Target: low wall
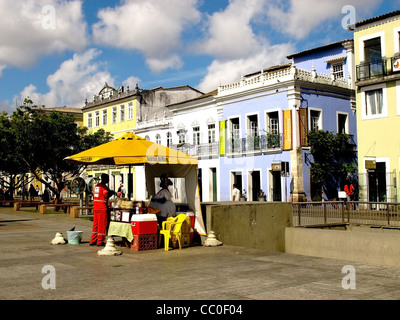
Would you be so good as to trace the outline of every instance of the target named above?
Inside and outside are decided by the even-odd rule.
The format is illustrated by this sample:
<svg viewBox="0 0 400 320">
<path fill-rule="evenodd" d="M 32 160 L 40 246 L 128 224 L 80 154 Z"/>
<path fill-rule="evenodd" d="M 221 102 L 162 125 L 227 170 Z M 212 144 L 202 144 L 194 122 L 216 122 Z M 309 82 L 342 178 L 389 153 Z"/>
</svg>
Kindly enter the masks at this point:
<svg viewBox="0 0 400 320">
<path fill-rule="evenodd" d="M 400 267 L 400 231 L 394 230 L 380 229 L 376 230 L 366 227 L 351 227 L 344 231 L 334 230 L 299 228 L 286 228 L 285 234 L 286 252 L 289 253 L 310 256 L 337 259 L 372 264 Z"/>
<path fill-rule="evenodd" d="M 225 202 L 223 203 L 210 203 L 206 205 L 206 227 L 208 231 L 214 231 L 217 237 L 223 244 L 263 249 L 270 251 L 285 252 L 285 228 L 292 226 L 292 205 L 288 203 L 250 202 Z"/>
</svg>

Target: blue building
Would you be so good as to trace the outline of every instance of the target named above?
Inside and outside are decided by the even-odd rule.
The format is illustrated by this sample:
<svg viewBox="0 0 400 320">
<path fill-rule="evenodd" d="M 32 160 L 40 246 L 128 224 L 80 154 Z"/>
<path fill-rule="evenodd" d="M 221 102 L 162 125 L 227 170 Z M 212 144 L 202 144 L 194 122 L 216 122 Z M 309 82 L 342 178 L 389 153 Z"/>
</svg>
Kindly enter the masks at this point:
<svg viewBox="0 0 400 320">
<path fill-rule="evenodd" d="M 312 200 L 314 192 L 310 176 L 311 158 L 307 140 L 308 130 L 322 130 L 337 133 L 341 132 L 349 134 L 356 140 L 356 126 L 354 80 L 354 56 L 352 40 L 346 40 L 287 56 L 291 63 L 272 67 L 244 76 L 240 81 L 219 87 L 216 102 L 221 115 L 219 120 L 220 144 L 220 187 L 218 200 L 224 201 L 232 199 L 232 184 L 238 185 L 245 195 L 248 201 L 257 201 L 260 194 L 265 193 L 267 201 L 301 201 Z M 336 190 L 327 192 L 324 197 L 329 200 L 336 197 L 341 186 L 337 185 Z"/>
</svg>

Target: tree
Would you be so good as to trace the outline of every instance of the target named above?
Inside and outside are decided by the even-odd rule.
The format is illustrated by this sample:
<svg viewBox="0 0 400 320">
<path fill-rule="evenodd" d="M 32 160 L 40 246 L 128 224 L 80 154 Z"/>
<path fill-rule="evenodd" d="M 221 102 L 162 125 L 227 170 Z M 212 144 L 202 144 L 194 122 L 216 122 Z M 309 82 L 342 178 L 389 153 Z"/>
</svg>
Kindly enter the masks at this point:
<svg viewBox="0 0 400 320">
<path fill-rule="evenodd" d="M 46 186 L 56 195 L 56 199 L 60 199 L 60 193 L 65 186 L 69 177 L 77 176 L 84 170 L 85 166 L 73 165 L 63 160 L 68 156 L 107 142 L 111 140 L 111 134 L 101 129 L 93 134 L 87 134 L 88 128 L 81 128 L 76 125 L 74 116 L 69 114 L 54 111 L 50 112 L 46 112 L 45 108 L 36 106 L 29 100 L 25 100 L 24 105 L 19 107 L 13 114 L 10 120 L 10 133 L 13 137 L 14 145 L 9 146 L 13 152 L 24 172 L 32 173 L 35 178 Z M 0 169 L 4 171 L 9 170 L 5 167 Z"/>
<path fill-rule="evenodd" d="M 4 187 L 7 189 L 6 198 L 12 199 L 15 190 L 21 187 L 24 188 L 30 181 L 26 179 L 27 175 L 26 167 L 21 159 L 15 151 L 17 147 L 17 142 L 13 133 L 11 120 L 7 113 L 4 112 L 0 114 L 0 183 L 0 187 Z"/>
<path fill-rule="evenodd" d="M 316 189 L 321 191 L 322 194 L 332 186 L 337 190 L 339 186 L 338 184 L 345 181 L 349 174 L 357 172 L 357 160 L 355 151 L 349 135 L 341 133 L 335 135 L 331 132 L 319 130 L 320 131 L 310 131 L 308 135 L 309 146 L 312 147 L 310 151 L 313 157 L 313 161 L 311 165 L 310 173 L 312 182 Z"/>
</svg>

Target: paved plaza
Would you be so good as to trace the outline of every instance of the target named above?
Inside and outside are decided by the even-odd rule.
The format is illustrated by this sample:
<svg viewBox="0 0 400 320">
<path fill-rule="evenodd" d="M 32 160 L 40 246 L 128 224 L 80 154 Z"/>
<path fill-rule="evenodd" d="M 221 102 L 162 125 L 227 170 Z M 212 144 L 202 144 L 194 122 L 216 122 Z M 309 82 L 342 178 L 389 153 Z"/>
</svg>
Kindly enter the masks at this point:
<svg viewBox="0 0 400 320">
<path fill-rule="evenodd" d="M 65 213 L 41 215 L 37 213 L 24 211 L 17 212 L 10 208 L 0 208 L 0 300 L 150 300 L 157 301 L 170 300 L 193 300 L 197 301 L 224 300 L 370 300 L 400 299 L 400 268 L 392 268 L 356 263 L 348 261 L 326 259 L 272 252 L 226 245 L 218 247 L 208 247 L 198 246 L 166 252 L 162 249 L 138 252 L 124 247 L 117 247 L 124 253 L 119 256 L 97 256 L 99 248 L 89 246 L 92 221 L 81 219 L 71 219 Z M 74 227 L 83 232 L 83 240 L 81 244 L 50 245 L 51 241 L 57 232 L 62 232 L 66 238 L 66 231 Z M 354 266 L 353 273 L 342 273 L 343 267 Z M 47 270 L 53 270 L 54 282 L 48 281 L 51 272 Z M 43 288 L 51 284 L 56 288 Z M 356 289 L 349 288 L 351 283 Z"/>
</svg>

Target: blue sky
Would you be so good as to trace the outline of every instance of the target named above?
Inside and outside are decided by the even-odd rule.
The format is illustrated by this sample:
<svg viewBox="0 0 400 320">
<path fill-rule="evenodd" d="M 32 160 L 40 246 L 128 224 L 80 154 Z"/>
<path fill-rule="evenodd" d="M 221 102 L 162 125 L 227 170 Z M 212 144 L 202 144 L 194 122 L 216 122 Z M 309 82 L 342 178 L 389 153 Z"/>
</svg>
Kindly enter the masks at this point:
<svg viewBox="0 0 400 320">
<path fill-rule="evenodd" d="M 228 0 L 78 0 L 72 1 L 50 0 L 0 0 L 0 11 L 4 17 L 0 22 L 0 110 L 10 113 L 28 96 L 37 104 L 49 107 L 60 106 L 83 107 L 85 99 L 91 100 L 101 89 L 105 82 L 115 87 L 139 84 L 140 88 L 149 89 L 160 86 L 167 87 L 189 85 L 203 92 L 213 91 L 218 85 L 237 81 L 241 75 L 274 65 L 287 62 L 286 55 L 353 37 L 352 33 L 342 28 L 342 21 L 348 17 L 348 12 L 342 13 L 344 6 L 354 6 L 357 21 L 400 9 L 400 0 L 385 1 L 381 0 Z"/>
</svg>

